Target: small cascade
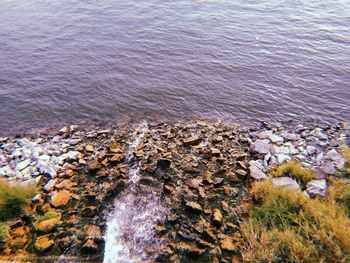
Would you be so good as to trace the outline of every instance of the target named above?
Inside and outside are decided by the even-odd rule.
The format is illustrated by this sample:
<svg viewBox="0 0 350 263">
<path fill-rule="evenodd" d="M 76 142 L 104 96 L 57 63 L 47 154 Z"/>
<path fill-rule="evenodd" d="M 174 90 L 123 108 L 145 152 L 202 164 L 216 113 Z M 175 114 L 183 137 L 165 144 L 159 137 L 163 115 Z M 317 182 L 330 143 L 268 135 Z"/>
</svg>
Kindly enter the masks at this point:
<svg viewBox="0 0 350 263">
<path fill-rule="evenodd" d="M 133 156 L 134 152 L 143 140 L 144 136 L 148 129 L 147 124 L 141 124 L 135 133 L 126 158 L 129 167 L 128 171 L 130 180 L 130 185 L 122 192 L 118 195 L 114 202 L 114 206 L 113 210 L 109 216 L 107 222 L 107 230 L 105 236 L 105 242 L 104 263 L 119 263 L 136 262 L 152 260 L 154 256 L 152 252 L 158 249 L 161 241 L 154 236 L 154 227 L 165 218 L 166 210 L 162 205 L 160 198 L 162 187 L 158 187 L 142 185 L 138 183 L 140 178 L 140 171 L 138 162 Z"/>
</svg>

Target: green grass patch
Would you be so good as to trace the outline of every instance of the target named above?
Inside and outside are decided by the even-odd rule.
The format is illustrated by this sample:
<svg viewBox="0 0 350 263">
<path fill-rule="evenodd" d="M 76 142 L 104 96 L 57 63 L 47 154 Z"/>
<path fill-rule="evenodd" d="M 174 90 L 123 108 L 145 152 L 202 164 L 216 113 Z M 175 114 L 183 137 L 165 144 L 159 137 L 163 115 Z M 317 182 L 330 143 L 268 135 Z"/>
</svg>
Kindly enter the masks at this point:
<svg viewBox="0 0 350 263">
<path fill-rule="evenodd" d="M 0 221 L 5 221 L 12 218 L 19 216 L 23 213 L 25 207 L 30 203 L 31 199 L 36 193 L 36 189 L 32 186 L 21 186 L 17 184 L 10 184 L 5 181 L 0 181 Z"/>
<path fill-rule="evenodd" d="M 294 179 L 300 184 L 303 189 L 305 189 L 307 183 L 313 179 L 314 177 L 314 173 L 310 170 L 302 166 L 299 162 L 293 161 L 288 161 L 281 165 L 282 166 L 277 166 L 270 174 L 274 177 L 290 177 Z"/>
<path fill-rule="evenodd" d="M 350 220 L 342 206 L 340 206 L 332 199 L 323 200 L 306 198 L 302 193 L 294 193 L 285 189 L 274 187 L 270 181 L 254 183 L 251 190 L 252 202 L 248 217 L 242 226 L 242 235 L 244 238 L 244 245 L 242 251 L 245 259 L 254 261 L 277 262 L 318 262 L 344 262 L 350 260 Z"/>
</svg>

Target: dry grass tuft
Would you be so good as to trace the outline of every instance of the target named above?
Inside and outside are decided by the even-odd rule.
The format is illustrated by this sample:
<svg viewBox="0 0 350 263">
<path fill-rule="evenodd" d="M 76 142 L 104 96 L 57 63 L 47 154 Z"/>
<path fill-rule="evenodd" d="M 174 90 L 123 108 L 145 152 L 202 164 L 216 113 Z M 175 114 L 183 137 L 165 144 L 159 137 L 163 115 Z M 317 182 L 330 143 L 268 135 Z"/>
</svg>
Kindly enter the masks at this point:
<svg viewBox="0 0 350 263">
<path fill-rule="evenodd" d="M 251 190 L 253 203 L 247 220 L 242 226 L 242 233 L 245 241 L 243 251 L 244 258 L 248 260 L 272 262 L 315 262 L 315 258 L 319 262 L 340 262 L 350 260 L 350 221 L 343 209 L 335 203 L 316 199 L 312 200 L 307 198 L 301 193 L 294 193 L 282 188 L 276 188 L 269 181 L 254 183 Z"/>
<path fill-rule="evenodd" d="M 5 181 L 0 181 L 0 221 L 5 221 L 14 217 L 19 216 L 23 213 L 24 208 L 30 203 L 31 199 L 36 193 L 36 189 L 32 186 L 22 186 L 15 184 L 10 184 Z"/>
<path fill-rule="evenodd" d="M 271 173 L 272 176 L 277 177 L 284 177 L 284 176 L 293 178 L 294 179 L 300 184 L 302 188 L 305 188 L 306 184 L 314 178 L 314 173 L 310 170 L 304 167 L 299 163 L 295 161 L 289 161 L 279 166 L 277 166 Z"/>
</svg>

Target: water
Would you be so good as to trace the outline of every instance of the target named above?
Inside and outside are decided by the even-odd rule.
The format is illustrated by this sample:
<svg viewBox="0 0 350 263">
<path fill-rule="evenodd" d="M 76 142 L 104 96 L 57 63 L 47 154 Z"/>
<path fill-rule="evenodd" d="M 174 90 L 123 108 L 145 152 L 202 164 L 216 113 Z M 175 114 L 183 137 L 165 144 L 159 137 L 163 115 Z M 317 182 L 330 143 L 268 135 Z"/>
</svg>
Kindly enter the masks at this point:
<svg viewBox="0 0 350 263">
<path fill-rule="evenodd" d="M 303 121 L 311 118 L 333 123 L 340 120 L 350 120 L 350 78 L 350 1 L 308 0 L 289 1 L 285 0 L 219 0 L 139 1 L 134 0 L 68 1 L 1 0 L 0 5 L 0 118 L 2 132 L 66 122 L 97 121 L 115 119 L 127 116 L 137 119 L 182 118 L 194 116 L 229 117 L 238 121 L 279 120 L 292 119 Z"/>
<path fill-rule="evenodd" d="M 158 184 L 157 187 L 146 186 L 138 184 L 140 177 L 140 171 L 137 161 L 134 160 L 133 153 L 139 145 L 147 131 L 147 124 L 143 123 L 135 132 L 127 154 L 126 159 L 129 164 L 129 174 L 131 185 L 116 197 L 112 211 L 107 220 L 107 230 L 105 234 L 105 240 L 104 263 L 120 263 L 143 262 L 154 259 L 155 253 L 160 248 L 161 240 L 155 236 L 154 229 L 156 225 L 164 220 L 166 215 L 166 209 L 163 205 L 160 197 L 162 189 Z"/>
</svg>

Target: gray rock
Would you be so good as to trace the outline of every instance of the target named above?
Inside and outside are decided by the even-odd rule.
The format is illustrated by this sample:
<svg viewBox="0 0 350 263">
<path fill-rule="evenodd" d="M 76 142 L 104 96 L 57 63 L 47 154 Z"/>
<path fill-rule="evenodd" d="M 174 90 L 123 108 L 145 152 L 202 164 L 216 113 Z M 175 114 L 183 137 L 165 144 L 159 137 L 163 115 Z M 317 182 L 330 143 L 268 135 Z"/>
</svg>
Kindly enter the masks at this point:
<svg viewBox="0 0 350 263">
<path fill-rule="evenodd" d="M 268 131 L 263 131 L 257 134 L 257 137 L 260 139 L 267 139 L 274 134 L 273 133 L 271 130 L 266 130 Z"/>
<path fill-rule="evenodd" d="M 345 161 L 341 154 L 339 154 L 335 149 L 331 149 L 333 150 L 328 151 L 326 155 L 326 157 L 333 161 L 336 165 L 338 169 L 340 169 L 344 166 L 345 162 Z"/>
<path fill-rule="evenodd" d="M 288 160 L 291 160 L 291 157 L 289 155 L 283 154 L 278 154 L 276 155 L 277 163 L 280 164 L 281 164 Z"/>
<path fill-rule="evenodd" d="M 284 140 L 283 137 L 276 135 L 271 135 L 270 137 L 269 135 L 269 140 L 273 143 L 283 143 Z"/>
<path fill-rule="evenodd" d="M 25 160 L 21 162 L 16 165 L 16 169 L 17 171 L 21 171 L 27 167 L 30 163 L 31 162 L 30 159 L 26 159 L 28 160 Z"/>
<path fill-rule="evenodd" d="M 274 178 L 273 177 L 272 182 L 275 186 L 285 188 L 294 192 L 299 191 L 301 191 L 301 189 L 299 185 L 296 181 L 289 177 L 277 177 L 279 178 Z"/>
<path fill-rule="evenodd" d="M 57 179 L 53 179 L 49 181 L 43 188 L 46 192 L 48 192 L 52 190 L 57 183 Z"/>
<path fill-rule="evenodd" d="M 256 153 L 266 154 L 270 151 L 271 147 L 271 144 L 269 140 L 267 139 L 261 140 L 259 139 L 254 142 L 253 141 L 252 147 L 253 151 L 258 152 Z"/>
<path fill-rule="evenodd" d="M 327 187 L 327 183 L 325 179 L 315 179 L 307 183 L 306 190 L 309 195 L 313 198 L 313 197 L 318 196 L 325 197 L 326 195 Z"/>
<path fill-rule="evenodd" d="M 316 153 L 317 152 L 317 148 L 314 146 L 308 145 L 306 148 L 306 150 L 308 154 L 308 155 L 312 155 Z"/>
<path fill-rule="evenodd" d="M 249 168 L 249 173 L 250 177 L 256 180 L 262 180 L 267 178 L 266 174 L 261 170 L 264 168 L 257 164 L 251 164 Z"/>
</svg>

